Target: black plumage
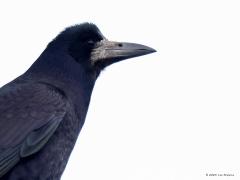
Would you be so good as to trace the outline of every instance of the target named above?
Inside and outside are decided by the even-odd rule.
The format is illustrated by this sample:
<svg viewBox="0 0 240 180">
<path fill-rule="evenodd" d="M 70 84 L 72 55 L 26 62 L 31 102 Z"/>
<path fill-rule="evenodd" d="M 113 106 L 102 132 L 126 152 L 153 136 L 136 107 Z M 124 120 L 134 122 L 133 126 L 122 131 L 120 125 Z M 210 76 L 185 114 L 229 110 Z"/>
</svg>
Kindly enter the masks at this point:
<svg viewBox="0 0 240 180">
<path fill-rule="evenodd" d="M 111 64 L 122 60 L 155 52 L 155 50 L 146 46 L 130 43 L 123 43 L 108 41 L 94 24 L 86 23 L 74 26 L 66 29 L 61 33 L 51 42 L 40 56 L 26 72 L 0 89 L 0 179 L 5 180 L 29 180 L 33 179 L 46 180 L 59 180 L 64 170 L 79 133 L 84 123 L 92 91 L 96 80 L 102 69 Z"/>
</svg>

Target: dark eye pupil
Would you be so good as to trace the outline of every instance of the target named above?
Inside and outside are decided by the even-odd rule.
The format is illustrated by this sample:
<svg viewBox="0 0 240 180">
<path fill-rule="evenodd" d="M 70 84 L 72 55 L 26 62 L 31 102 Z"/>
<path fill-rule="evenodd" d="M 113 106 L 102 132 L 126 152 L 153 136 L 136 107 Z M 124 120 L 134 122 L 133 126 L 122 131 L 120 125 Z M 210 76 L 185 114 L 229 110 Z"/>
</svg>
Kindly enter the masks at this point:
<svg viewBox="0 0 240 180">
<path fill-rule="evenodd" d="M 88 40 L 90 41 L 87 41 L 88 44 L 94 44 L 93 40 Z"/>
</svg>

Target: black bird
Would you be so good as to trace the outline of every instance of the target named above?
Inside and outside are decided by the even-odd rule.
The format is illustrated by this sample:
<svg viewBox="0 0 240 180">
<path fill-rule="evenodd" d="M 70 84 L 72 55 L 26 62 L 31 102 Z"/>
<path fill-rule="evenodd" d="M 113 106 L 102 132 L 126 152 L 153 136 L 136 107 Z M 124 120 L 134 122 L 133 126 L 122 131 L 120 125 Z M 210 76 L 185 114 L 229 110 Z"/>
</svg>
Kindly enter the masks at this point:
<svg viewBox="0 0 240 180">
<path fill-rule="evenodd" d="M 89 23 L 84 23 L 67 28 L 62 32 L 50 43 L 40 56 L 26 72 L 0 89 L 0 179 L 5 180 L 59 180 L 64 170 L 80 131 L 84 123 L 92 91 L 96 80 L 102 69 L 114 63 L 122 60 L 139 56 L 155 52 L 153 48 L 138 44 L 108 41 L 99 30 L 96 25 Z"/>
</svg>

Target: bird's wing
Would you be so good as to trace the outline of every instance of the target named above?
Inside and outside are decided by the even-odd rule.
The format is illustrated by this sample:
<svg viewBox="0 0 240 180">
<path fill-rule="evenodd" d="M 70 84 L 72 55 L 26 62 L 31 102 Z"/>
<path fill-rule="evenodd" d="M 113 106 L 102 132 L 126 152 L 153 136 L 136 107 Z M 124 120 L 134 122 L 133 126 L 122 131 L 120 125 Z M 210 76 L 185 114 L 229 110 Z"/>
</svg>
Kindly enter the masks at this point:
<svg viewBox="0 0 240 180">
<path fill-rule="evenodd" d="M 66 113 L 68 105 L 67 100 L 63 92 L 62 92 L 53 86 L 41 83 L 24 83 L 19 84 L 13 83 L 5 86 L 0 89 L 0 177 L 18 162 L 20 158 L 28 156 L 36 152 L 42 148 L 56 130 L 59 124 L 64 117 Z"/>
</svg>

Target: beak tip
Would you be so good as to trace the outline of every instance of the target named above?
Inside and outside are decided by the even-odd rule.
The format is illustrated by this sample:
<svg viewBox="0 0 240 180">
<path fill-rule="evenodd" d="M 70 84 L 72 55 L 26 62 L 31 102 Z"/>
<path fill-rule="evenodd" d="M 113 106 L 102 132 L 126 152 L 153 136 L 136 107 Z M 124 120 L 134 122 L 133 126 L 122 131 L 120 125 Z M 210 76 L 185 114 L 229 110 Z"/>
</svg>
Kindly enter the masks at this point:
<svg viewBox="0 0 240 180">
<path fill-rule="evenodd" d="M 152 53 L 154 53 L 158 51 L 156 50 L 152 48 L 151 54 Z"/>
<path fill-rule="evenodd" d="M 146 50 L 148 51 L 148 54 L 154 53 L 158 51 L 150 47 L 149 46 Z"/>
</svg>

